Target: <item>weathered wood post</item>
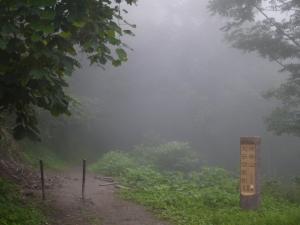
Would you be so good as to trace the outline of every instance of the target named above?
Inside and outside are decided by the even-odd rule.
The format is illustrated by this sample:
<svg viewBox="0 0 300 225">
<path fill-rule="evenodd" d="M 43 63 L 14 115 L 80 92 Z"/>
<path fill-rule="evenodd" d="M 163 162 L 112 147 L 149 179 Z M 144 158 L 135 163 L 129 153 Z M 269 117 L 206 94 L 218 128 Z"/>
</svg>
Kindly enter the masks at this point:
<svg viewBox="0 0 300 225">
<path fill-rule="evenodd" d="M 85 198 L 85 184 L 86 170 L 86 160 L 82 160 L 83 171 L 82 182 L 82 200 L 86 199 Z"/>
<path fill-rule="evenodd" d="M 260 177 L 260 172 L 261 164 L 260 166 L 261 137 L 241 137 L 240 140 L 240 208 L 247 210 L 254 210 L 259 208 L 260 204 L 260 188 L 261 184 Z"/>
<path fill-rule="evenodd" d="M 41 182 L 42 197 L 43 200 L 45 200 L 45 192 L 44 177 L 44 171 L 43 162 L 44 161 L 40 160 L 40 168 Z"/>
</svg>

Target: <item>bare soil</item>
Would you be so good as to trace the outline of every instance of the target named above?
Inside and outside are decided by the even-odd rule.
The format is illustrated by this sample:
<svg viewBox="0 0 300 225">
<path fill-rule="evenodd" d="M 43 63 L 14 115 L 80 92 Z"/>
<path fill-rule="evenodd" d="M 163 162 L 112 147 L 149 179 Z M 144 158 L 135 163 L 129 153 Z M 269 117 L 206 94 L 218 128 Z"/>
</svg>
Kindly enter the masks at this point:
<svg viewBox="0 0 300 225">
<path fill-rule="evenodd" d="M 44 204 L 49 215 L 52 219 L 51 224 L 56 225 L 166 225 L 169 224 L 156 218 L 142 206 L 123 200 L 118 197 L 118 186 L 111 184 L 115 181 L 109 181 L 93 174 L 87 173 L 86 180 L 85 200 L 81 200 L 81 186 L 82 174 L 80 170 L 73 170 L 62 173 L 53 175 L 55 178 L 50 180 L 57 180 L 56 184 L 46 191 L 46 200 Z"/>
</svg>

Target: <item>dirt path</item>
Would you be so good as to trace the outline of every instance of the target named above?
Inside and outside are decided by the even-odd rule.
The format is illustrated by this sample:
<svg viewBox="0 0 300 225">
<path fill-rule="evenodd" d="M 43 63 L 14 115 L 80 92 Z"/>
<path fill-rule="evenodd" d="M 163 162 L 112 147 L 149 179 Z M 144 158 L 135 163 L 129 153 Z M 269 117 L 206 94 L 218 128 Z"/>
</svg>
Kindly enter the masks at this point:
<svg viewBox="0 0 300 225">
<path fill-rule="evenodd" d="M 83 204 L 80 198 L 81 194 L 81 172 L 76 170 L 74 171 L 62 173 L 58 175 L 60 182 L 48 191 L 47 205 L 48 203 L 53 209 L 51 212 L 51 217 L 55 219 L 51 222 L 55 225 L 167 225 L 167 223 L 160 221 L 154 217 L 151 213 L 146 211 L 143 207 L 127 201 L 121 200 L 116 193 L 118 190 L 114 185 L 102 186 L 109 183 L 91 174 L 87 174 L 86 181 L 86 199 Z"/>
</svg>

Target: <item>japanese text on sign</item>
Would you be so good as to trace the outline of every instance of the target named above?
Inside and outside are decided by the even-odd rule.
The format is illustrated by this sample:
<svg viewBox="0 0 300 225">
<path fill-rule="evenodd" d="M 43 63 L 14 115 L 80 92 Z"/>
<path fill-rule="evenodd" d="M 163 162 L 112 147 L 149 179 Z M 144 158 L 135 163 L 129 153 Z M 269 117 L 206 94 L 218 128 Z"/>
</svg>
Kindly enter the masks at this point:
<svg viewBox="0 0 300 225">
<path fill-rule="evenodd" d="M 255 144 L 242 144 L 241 147 L 241 152 L 240 159 L 241 167 L 240 184 L 241 194 L 245 196 L 249 196 L 257 194 L 256 193 L 256 154 L 256 148 Z"/>
</svg>

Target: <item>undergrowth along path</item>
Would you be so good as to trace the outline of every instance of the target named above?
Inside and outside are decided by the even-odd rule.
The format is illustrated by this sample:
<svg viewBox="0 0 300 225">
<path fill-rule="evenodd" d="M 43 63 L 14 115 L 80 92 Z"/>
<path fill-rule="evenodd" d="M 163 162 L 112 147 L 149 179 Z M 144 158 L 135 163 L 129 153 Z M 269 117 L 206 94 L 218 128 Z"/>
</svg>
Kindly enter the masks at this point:
<svg viewBox="0 0 300 225">
<path fill-rule="evenodd" d="M 90 173 L 87 173 L 86 178 L 85 202 L 82 202 L 81 197 L 81 182 L 82 174 L 80 170 L 73 170 L 61 173 L 57 175 L 60 179 L 60 184 L 48 190 L 48 195 L 47 204 L 50 204 L 51 208 L 49 216 L 54 220 L 50 222 L 55 225 L 135 225 L 166 225 L 169 223 L 162 221 L 160 221 L 143 207 L 127 201 L 120 199 L 117 194 L 118 188 L 114 185 L 106 185 L 110 183 Z"/>
</svg>

